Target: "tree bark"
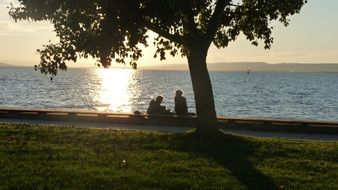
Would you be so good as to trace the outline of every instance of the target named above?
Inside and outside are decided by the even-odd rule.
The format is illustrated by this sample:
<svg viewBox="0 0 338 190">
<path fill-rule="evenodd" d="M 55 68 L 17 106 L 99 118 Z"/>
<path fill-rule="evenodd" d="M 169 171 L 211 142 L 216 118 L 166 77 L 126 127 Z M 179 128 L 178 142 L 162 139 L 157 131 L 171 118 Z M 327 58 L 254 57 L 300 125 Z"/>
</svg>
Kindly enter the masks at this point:
<svg viewBox="0 0 338 190">
<path fill-rule="evenodd" d="M 198 47 L 202 44 L 195 43 L 193 47 L 189 48 L 190 52 L 188 56 L 188 61 L 189 67 L 193 88 L 195 99 L 197 119 L 197 132 L 203 135 L 213 134 L 218 132 L 217 117 L 215 107 L 211 81 L 210 78 L 206 63 L 206 59 L 208 50 L 208 48 Z"/>
</svg>

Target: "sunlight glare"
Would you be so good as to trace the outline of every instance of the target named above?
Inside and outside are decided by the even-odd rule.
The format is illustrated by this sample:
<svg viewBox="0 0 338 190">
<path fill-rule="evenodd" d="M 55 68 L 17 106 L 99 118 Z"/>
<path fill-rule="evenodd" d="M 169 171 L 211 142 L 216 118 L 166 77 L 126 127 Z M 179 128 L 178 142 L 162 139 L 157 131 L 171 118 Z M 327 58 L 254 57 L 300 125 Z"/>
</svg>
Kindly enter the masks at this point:
<svg viewBox="0 0 338 190">
<path fill-rule="evenodd" d="M 97 70 L 97 74 L 100 79 L 101 83 L 101 87 L 100 91 L 96 100 L 99 104 L 96 109 L 99 111 L 128 112 L 131 112 L 130 97 L 129 88 L 130 80 L 134 77 L 132 77 L 135 71 L 131 69 L 105 69 L 101 68 Z"/>
</svg>

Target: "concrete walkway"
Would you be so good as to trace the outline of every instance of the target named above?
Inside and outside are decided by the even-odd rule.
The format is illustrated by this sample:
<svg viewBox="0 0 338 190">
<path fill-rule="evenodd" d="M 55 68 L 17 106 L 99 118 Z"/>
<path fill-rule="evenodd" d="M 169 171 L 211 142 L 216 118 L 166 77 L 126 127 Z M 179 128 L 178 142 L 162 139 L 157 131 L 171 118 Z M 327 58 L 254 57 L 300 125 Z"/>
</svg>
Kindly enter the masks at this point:
<svg viewBox="0 0 338 190">
<path fill-rule="evenodd" d="M 23 124 L 39 125 L 58 126 L 82 127 L 95 128 L 110 128 L 118 130 L 142 130 L 149 131 L 172 132 L 177 133 L 182 132 L 193 131 L 195 128 L 187 127 L 176 127 L 172 126 L 152 125 L 121 124 L 113 123 L 107 124 L 103 123 L 73 122 L 52 121 L 44 120 L 32 120 L 10 119 L 6 119 L 0 118 L 0 123 Z M 338 135 L 309 134 L 299 133 L 290 133 L 272 132 L 268 132 L 241 130 L 232 130 L 224 129 L 223 131 L 228 134 L 238 135 L 243 136 L 257 137 L 268 138 L 284 138 L 292 140 L 307 140 L 328 141 L 338 141 Z"/>
</svg>

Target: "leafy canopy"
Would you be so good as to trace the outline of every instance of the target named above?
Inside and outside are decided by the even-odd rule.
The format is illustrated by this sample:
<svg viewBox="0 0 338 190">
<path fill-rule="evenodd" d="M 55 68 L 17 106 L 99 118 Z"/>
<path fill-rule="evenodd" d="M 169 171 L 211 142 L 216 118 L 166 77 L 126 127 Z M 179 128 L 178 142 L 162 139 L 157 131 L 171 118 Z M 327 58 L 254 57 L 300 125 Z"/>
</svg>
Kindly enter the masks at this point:
<svg viewBox="0 0 338 190">
<path fill-rule="evenodd" d="M 66 61 L 75 61 L 80 57 L 94 57 L 105 67 L 110 67 L 112 60 L 124 64 L 128 62 L 136 69 L 136 62 L 142 55 L 142 46 L 147 47 L 149 42 L 147 31 L 153 31 L 159 35 L 153 41 L 157 48 L 154 57 L 158 56 L 161 60 L 165 59 L 166 54 L 188 56 L 194 42 L 198 41 L 202 47 L 208 48 L 212 42 L 218 48 L 223 48 L 236 39 L 239 34 L 243 33 L 252 44 L 257 46 L 259 41 L 263 41 L 265 48 L 270 48 L 273 39 L 271 35 L 272 28 L 269 24 L 274 20 L 278 20 L 288 26 L 288 16 L 298 13 L 306 0 L 80 0 L 19 0 L 21 6 L 17 7 L 11 6 L 10 15 L 16 20 L 50 21 L 54 25 L 55 31 L 59 39 L 59 43 L 46 45 L 39 50 L 41 57 L 40 64 L 34 67 L 43 73 L 56 75 L 58 69 L 67 70 Z"/>
</svg>

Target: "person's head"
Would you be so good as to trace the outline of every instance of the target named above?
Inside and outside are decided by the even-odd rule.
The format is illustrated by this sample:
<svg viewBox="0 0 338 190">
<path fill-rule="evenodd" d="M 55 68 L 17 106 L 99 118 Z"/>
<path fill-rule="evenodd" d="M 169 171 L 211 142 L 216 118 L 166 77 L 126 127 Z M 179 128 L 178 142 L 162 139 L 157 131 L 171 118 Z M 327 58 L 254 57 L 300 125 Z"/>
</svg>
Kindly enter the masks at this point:
<svg viewBox="0 0 338 190">
<path fill-rule="evenodd" d="M 183 92 L 184 91 L 178 90 L 176 90 L 176 97 L 178 97 L 182 96 Z"/>
<path fill-rule="evenodd" d="M 156 98 L 156 102 L 162 103 L 161 102 L 163 101 L 163 97 L 161 96 L 157 96 Z"/>
</svg>

